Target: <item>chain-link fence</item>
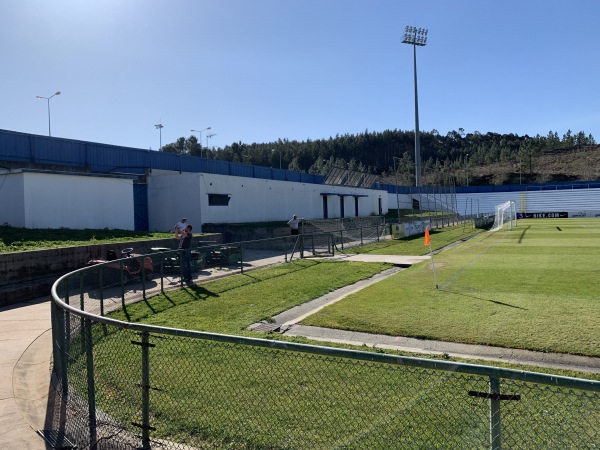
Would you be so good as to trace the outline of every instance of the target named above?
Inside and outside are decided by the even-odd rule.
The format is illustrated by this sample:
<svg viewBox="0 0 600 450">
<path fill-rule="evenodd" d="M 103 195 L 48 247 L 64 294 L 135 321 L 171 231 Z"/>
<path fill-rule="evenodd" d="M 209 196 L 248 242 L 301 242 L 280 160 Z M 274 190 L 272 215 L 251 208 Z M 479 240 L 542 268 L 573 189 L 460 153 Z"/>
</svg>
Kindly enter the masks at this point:
<svg viewBox="0 0 600 450">
<path fill-rule="evenodd" d="M 145 299 L 169 287 L 169 275 L 164 272 L 164 258 L 172 256 L 161 252 L 146 256 L 163 268 L 136 280 L 107 266 L 115 263 L 122 269 L 128 262 L 123 260 L 92 266 L 62 277 L 53 288 L 52 320 L 54 365 L 53 378 L 63 400 L 53 424 L 80 448 L 121 449 L 145 448 L 184 449 L 310 449 L 469 448 L 478 449 L 597 448 L 600 444 L 600 382 L 481 366 L 300 344 L 276 340 L 220 335 L 123 322 L 110 318 L 111 311 Z"/>
<path fill-rule="evenodd" d="M 349 248 L 376 242 L 380 241 L 390 234 L 389 226 L 386 225 L 384 216 L 370 216 L 368 217 L 352 217 L 332 219 L 314 220 L 304 220 L 301 227 L 302 245 L 302 249 L 315 255 L 324 254 L 332 254 L 335 250 L 340 251 Z"/>
</svg>

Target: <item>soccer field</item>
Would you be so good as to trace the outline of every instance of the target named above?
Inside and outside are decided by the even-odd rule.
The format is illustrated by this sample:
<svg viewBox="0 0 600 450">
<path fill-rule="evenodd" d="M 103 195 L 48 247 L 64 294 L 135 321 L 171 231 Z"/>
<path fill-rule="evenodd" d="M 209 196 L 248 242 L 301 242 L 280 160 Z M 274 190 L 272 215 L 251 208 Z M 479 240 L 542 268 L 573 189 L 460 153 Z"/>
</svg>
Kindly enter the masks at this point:
<svg viewBox="0 0 600 450">
<path fill-rule="evenodd" d="M 516 229 L 481 234 L 458 246 L 435 256 L 435 267 L 439 289 L 436 289 L 431 261 L 421 263 L 345 299 L 306 319 L 303 324 L 383 334 L 564 353 L 600 356 L 600 290 L 598 280 L 600 273 L 600 219 L 531 219 L 519 221 Z"/>
</svg>

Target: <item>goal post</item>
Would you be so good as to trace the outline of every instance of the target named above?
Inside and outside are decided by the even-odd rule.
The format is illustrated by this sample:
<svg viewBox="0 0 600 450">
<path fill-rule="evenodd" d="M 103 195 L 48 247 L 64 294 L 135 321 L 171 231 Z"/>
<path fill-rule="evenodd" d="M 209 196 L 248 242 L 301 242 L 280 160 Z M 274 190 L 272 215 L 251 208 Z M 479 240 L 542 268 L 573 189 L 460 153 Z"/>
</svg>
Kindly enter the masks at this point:
<svg viewBox="0 0 600 450">
<path fill-rule="evenodd" d="M 517 226 L 517 222 L 515 202 L 511 200 L 500 204 L 496 205 L 494 222 L 491 229 L 489 230 L 490 232 L 499 230 L 503 229 L 506 224 L 508 224 L 510 230 Z"/>
</svg>

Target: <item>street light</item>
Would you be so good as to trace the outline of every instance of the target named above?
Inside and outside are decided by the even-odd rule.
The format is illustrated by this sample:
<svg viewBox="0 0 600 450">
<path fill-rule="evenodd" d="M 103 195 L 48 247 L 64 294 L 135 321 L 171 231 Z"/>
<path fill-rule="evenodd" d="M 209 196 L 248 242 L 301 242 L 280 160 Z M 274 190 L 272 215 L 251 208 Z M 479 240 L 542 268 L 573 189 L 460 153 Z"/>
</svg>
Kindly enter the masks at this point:
<svg viewBox="0 0 600 450">
<path fill-rule="evenodd" d="M 208 139 L 214 137 L 212 136 L 216 136 L 216 133 L 211 133 L 213 134 L 207 134 L 206 138 L 207 142 L 206 145 L 208 151 L 209 144 L 208 146 Z"/>
<path fill-rule="evenodd" d="M 211 127 L 208 127 L 202 130 L 195 130 L 193 129 L 189 131 L 194 132 L 200 133 L 199 134 L 199 142 L 201 150 L 201 154 L 200 157 L 202 157 L 202 140 L 201 133 L 204 131 L 211 130 Z"/>
<path fill-rule="evenodd" d="M 50 99 L 61 94 L 61 93 L 62 92 L 58 91 L 50 97 L 36 96 L 37 99 L 46 99 L 47 101 L 48 121 L 48 127 L 49 137 L 51 137 L 51 130 L 50 111 Z"/>
<path fill-rule="evenodd" d="M 469 166 L 468 161 L 469 155 L 467 152 L 466 157 L 465 165 L 466 167 L 466 185 L 469 186 Z"/>
<path fill-rule="evenodd" d="M 418 107 L 417 80 L 416 46 L 425 46 L 427 42 L 427 38 L 428 30 L 426 29 L 409 26 L 406 26 L 402 43 L 410 44 L 413 45 L 414 65 L 414 80 L 415 102 L 415 181 L 416 186 L 419 187 L 421 182 L 421 166 L 420 143 L 419 130 Z"/>
<path fill-rule="evenodd" d="M 161 151 L 162 147 L 162 128 L 164 127 L 161 123 L 155 125 L 155 128 L 159 130 L 159 151 Z"/>
<path fill-rule="evenodd" d="M 279 168 L 282 169 L 282 153 L 280 149 L 279 150 Z M 275 152 L 276 150 L 277 149 L 272 149 L 272 152 Z"/>
</svg>

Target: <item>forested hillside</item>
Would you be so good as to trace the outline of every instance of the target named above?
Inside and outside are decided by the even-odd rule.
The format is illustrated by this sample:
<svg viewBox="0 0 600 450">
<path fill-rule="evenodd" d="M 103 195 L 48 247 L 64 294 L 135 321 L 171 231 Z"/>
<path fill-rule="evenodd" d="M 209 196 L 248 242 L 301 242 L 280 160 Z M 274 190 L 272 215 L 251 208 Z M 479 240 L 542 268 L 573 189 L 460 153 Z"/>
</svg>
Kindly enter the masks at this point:
<svg viewBox="0 0 600 450">
<path fill-rule="evenodd" d="M 493 184 L 540 183 L 566 181 L 588 181 L 600 179 L 600 148 L 591 134 L 587 135 L 582 131 L 575 134 L 569 131 L 561 137 L 555 132 L 550 131 L 546 136 L 537 135 L 533 137 L 493 133 L 466 133 L 461 129 L 442 135 L 435 130 L 421 133 L 422 183 L 429 184 L 486 185 Z M 188 154 L 264 166 L 317 174 L 326 174 L 331 167 L 342 167 L 378 175 L 383 183 L 414 184 L 414 131 L 387 130 L 382 132 L 366 132 L 355 135 L 338 135 L 328 139 L 299 141 L 279 140 L 275 142 L 246 144 L 239 142 L 221 149 L 202 149 L 194 136 L 164 146 L 163 151 Z"/>
</svg>

